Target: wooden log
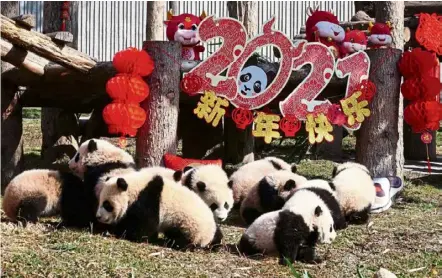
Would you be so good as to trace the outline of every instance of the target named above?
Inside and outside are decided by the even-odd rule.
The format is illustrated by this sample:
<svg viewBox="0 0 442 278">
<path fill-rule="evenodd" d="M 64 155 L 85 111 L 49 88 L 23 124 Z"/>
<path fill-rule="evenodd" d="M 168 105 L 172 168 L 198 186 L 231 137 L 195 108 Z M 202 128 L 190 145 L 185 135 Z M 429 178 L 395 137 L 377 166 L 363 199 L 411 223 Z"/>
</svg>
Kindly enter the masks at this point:
<svg viewBox="0 0 442 278">
<path fill-rule="evenodd" d="M 377 91 L 370 108 L 371 114 L 364 122 L 361 128 L 357 133 L 356 156 L 357 161 L 367 166 L 375 177 L 383 177 L 391 175 L 402 175 L 398 170 L 403 160 L 398 160 L 397 156 L 401 151 L 402 146 L 400 142 L 401 140 L 398 128 L 399 124 L 399 111 L 403 111 L 399 104 L 401 77 L 396 65 L 401 57 L 402 51 L 398 49 L 379 49 L 377 50 L 367 50 L 371 63 L 370 75 L 369 79 L 376 84 Z"/>
<path fill-rule="evenodd" d="M 146 110 L 147 116 L 146 122 L 138 131 L 136 143 L 136 158 L 138 166 L 144 167 L 149 166 L 159 165 L 163 163 L 163 157 L 165 153 L 176 153 L 178 144 L 177 135 L 177 130 L 179 106 L 179 92 L 180 76 L 181 54 L 181 44 L 178 42 L 146 41 L 142 47 L 148 51 L 155 64 L 154 72 L 150 76 L 145 79 L 149 85 L 150 89 L 150 97 L 141 103 L 141 107 Z M 168 52 L 171 58 L 163 54 Z"/>
<path fill-rule="evenodd" d="M 44 67 L 50 63 L 50 61 L 35 54 L 13 45 L 5 40 L 1 39 L 0 41 L 1 47 L 1 57 L 2 61 L 5 61 L 19 68 L 24 68 L 38 75 L 44 75 L 45 72 Z"/>
<path fill-rule="evenodd" d="M 46 35 L 50 37 L 53 41 L 57 43 L 62 44 L 72 43 L 74 38 L 72 33 L 64 31 L 59 31 L 57 32 L 47 33 Z"/>
<path fill-rule="evenodd" d="M 17 102 L 17 87 L 15 84 L 2 79 L 1 86 L 1 110 L 2 114 L 1 131 L 1 193 L 3 196 L 4 190 L 13 177 L 23 171 L 24 167 L 23 136 L 22 115 L 22 108 Z M 2 14 L 10 17 L 17 16 L 19 11 L 19 1 L 1 1 L 1 12 Z M 13 67 L 12 65 L 6 62 L 1 62 L 1 71 L 2 73 Z"/>
<path fill-rule="evenodd" d="M 79 127 L 78 116 L 74 112 L 68 111 L 58 108 L 43 107 L 41 113 L 42 146 L 41 151 L 42 157 L 46 166 L 49 167 L 66 157 L 72 157 L 78 147 Z M 73 37 L 69 32 L 57 32 L 60 27 L 60 23 L 59 19 L 62 2 L 61 1 L 53 2 L 46 1 L 44 4 L 43 18 L 44 16 L 43 27 L 44 33 L 52 32 L 56 33 L 50 33 L 49 37 L 59 43 L 65 36 L 68 38 L 70 34 L 70 42 L 72 42 Z M 70 21 L 77 22 L 76 18 L 71 17 Z M 63 41 L 63 45 L 67 43 Z M 76 48 L 76 45 L 72 47 Z"/>
<path fill-rule="evenodd" d="M 36 26 L 36 20 L 34 15 L 30 14 L 23 14 L 25 15 L 20 15 L 16 17 L 13 17 L 12 19 L 25 28 L 29 30 L 30 30 Z"/>
<path fill-rule="evenodd" d="M 66 46 L 61 47 L 55 43 L 47 36 L 33 31 L 29 31 L 20 27 L 16 22 L 2 15 L 1 16 L 1 36 L 14 44 L 16 44 L 24 49 L 32 51 L 39 55 L 52 61 L 60 64 L 68 68 L 74 69 L 82 72 L 86 72 L 95 66 L 96 62 L 87 55 L 70 47 Z"/>
</svg>

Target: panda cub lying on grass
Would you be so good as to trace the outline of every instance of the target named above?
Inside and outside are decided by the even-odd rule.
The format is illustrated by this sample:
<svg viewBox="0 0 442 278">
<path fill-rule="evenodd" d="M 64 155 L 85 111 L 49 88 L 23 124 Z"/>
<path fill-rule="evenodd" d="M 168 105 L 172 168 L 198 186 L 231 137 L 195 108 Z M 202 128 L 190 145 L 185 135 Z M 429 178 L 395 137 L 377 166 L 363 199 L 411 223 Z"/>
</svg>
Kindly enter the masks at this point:
<svg viewBox="0 0 442 278">
<path fill-rule="evenodd" d="M 25 171 L 14 178 L 6 188 L 2 205 L 7 217 L 13 221 L 37 222 L 39 217 L 46 216 L 53 216 L 61 213 L 63 225 L 78 227 L 88 227 L 91 222 L 95 222 L 95 214 L 100 188 L 95 186 L 99 180 L 127 172 L 134 171 L 135 164 L 132 155 L 104 140 L 92 139 L 81 144 L 78 151 L 69 163 L 69 167 L 75 173 L 43 169 L 36 169 Z"/>
<path fill-rule="evenodd" d="M 99 207 L 96 214 L 97 219 L 103 223 L 113 225 L 113 232 L 120 237 L 135 241 L 148 240 L 152 243 L 156 241 L 159 233 L 163 233 L 166 239 L 170 241 L 175 248 L 198 247 L 207 247 L 220 244 L 223 236 L 220 229 L 217 225 L 211 210 L 198 195 L 186 187 L 160 174 L 142 170 L 112 178 L 105 182 L 99 198 Z"/>
</svg>

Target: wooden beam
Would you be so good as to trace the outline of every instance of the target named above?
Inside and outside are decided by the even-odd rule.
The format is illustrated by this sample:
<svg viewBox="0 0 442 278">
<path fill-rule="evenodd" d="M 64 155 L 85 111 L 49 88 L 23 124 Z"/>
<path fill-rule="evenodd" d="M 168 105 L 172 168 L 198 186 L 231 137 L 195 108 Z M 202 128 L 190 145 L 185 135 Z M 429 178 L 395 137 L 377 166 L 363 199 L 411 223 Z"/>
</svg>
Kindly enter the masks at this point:
<svg viewBox="0 0 442 278">
<path fill-rule="evenodd" d="M 30 14 L 24 14 L 16 17 L 11 18 L 15 21 L 20 25 L 29 30 L 36 27 L 36 20 L 34 15 Z"/>
<path fill-rule="evenodd" d="M 57 32 L 47 33 L 46 35 L 51 38 L 54 42 L 61 44 L 65 44 L 73 42 L 73 34 L 69 32 L 63 31 L 59 31 L 61 32 Z"/>
<path fill-rule="evenodd" d="M 1 16 L 1 36 L 9 41 L 13 44 L 15 44 L 27 50 L 29 50 L 47 59 L 60 64 L 68 68 L 77 70 L 81 72 L 86 72 L 95 66 L 96 62 L 87 55 L 70 47 L 66 46 L 61 47 L 52 41 L 50 37 L 40 33 L 23 29 L 14 21 L 2 15 Z"/>
<path fill-rule="evenodd" d="M 24 68 L 38 75 L 44 75 L 45 71 L 45 66 L 49 64 L 50 61 L 35 54 L 27 51 L 8 42 L 8 41 L 2 39 L 0 40 L 1 50 L 1 60 L 9 63 L 19 68 Z"/>
</svg>

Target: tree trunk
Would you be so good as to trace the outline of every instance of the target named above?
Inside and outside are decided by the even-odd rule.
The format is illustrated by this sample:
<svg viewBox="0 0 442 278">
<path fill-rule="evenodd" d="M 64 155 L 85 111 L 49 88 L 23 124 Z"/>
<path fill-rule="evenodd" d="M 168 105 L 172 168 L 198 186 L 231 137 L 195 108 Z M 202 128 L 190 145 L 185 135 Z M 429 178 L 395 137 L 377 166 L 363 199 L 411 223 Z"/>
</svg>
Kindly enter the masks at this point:
<svg viewBox="0 0 442 278">
<path fill-rule="evenodd" d="M 364 122 L 361 128 L 357 133 L 356 156 L 356 160 L 365 165 L 372 172 L 375 177 L 383 177 L 391 175 L 397 175 L 402 177 L 403 162 L 403 155 L 402 128 L 399 118 L 403 111 L 400 99 L 400 91 L 401 77 L 397 67 L 397 64 L 401 57 L 402 51 L 398 49 L 376 49 L 367 51 L 371 61 L 370 80 L 376 84 L 377 91 L 370 108 L 371 114 Z"/>
<path fill-rule="evenodd" d="M 403 44 L 404 2 L 387 1 L 385 2 L 377 2 L 375 6 L 377 22 L 383 22 L 390 21 L 393 25 L 392 35 L 393 39 L 392 48 L 388 49 L 368 50 L 367 52 L 371 60 L 370 80 L 374 82 L 377 88 L 377 92 L 371 105 L 372 114 L 364 123 L 358 133 L 356 151 L 357 161 L 365 165 L 371 170 L 375 177 L 379 177 L 391 175 L 403 176 L 404 157 L 403 156 L 403 99 L 400 93 L 401 76 L 398 69 L 397 64 L 401 57 Z"/>
<path fill-rule="evenodd" d="M 51 167 L 54 162 L 64 158 L 66 159 L 73 155 L 78 146 L 79 123 L 77 115 L 71 112 L 64 111 L 63 109 L 53 108 L 48 108 L 42 107 L 41 118 L 42 142 L 41 152 L 45 167 Z M 61 18 L 60 20 L 61 8 L 63 2 L 59 1 L 55 2 L 50 2 L 46 1 L 44 4 L 44 12 L 43 33 L 50 33 L 59 31 L 61 27 Z M 67 21 L 66 30 L 71 31 L 78 21 L 71 14 L 71 18 Z M 77 47 L 76 43 L 75 45 L 70 45 L 74 48 Z M 75 38 L 73 42 L 77 43 L 77 38 Z"/>
<path fill-rule="evenodd" d="M 138 167 L 154 166 L 163 164 L 163 157 L 165 153 L 176 154 L 177 148 L 177 134 L 179 103 L 180 74 L 181 54 L 181 44 L 177 42 L 146 41 L 143 48 L 147 50 L 155 64 L 154 72 L 144 80 L 149 84 L 150 92 L 149 97 L 141 103 L 141 107 L 146 110 L 147 116 L 146 121 L 142 127 L 138 130 L 136 145 L 136 156 Z M 168 52 L 170 57 L 163 54 Z"/>
<path fill-rule="evenodd" d="M 17 100 L 15 94 L 17 90 L 17 86 L 2 79 L 1 86 L 1 110 L 2 114 L 1 135 L 1 193 L 3 194 L 6 187 L 12 178 L 23 170 L 24 166 L 22 129 L 22 107 L 16 102 Z M 1 14 L 10 17 L 17 16 L 19 12 L 19 1 L 3 1 L 1 4 Z M 13 66 L 8 63 L 2 61 L 1 66 L 1 71 L 2 73 L 13 67 Z M 8 108 L 12 108 L 12 111 L 8 116 L 9 110 Z"/>
<path fill-rule="evenodd" d="M 147 1 L 147 11 L 146 16 L 147 20 L 146 25 L 146 41 L 159 41 L 163 40 L 164 24 L 163 19 L 163 15 L 166 10 L 166 6 L 165 1 Z"/>
<path fill-rule="evenodd" d="M 243 162 L 249 162 L 254 160 L 254 138 L 252 134 L 252 124 L 244 130 L 237 129 L 232 117 L 224 117 L 224 146 L 225 152 L 224 159 L 224 163 L 231 163 L 235 164 Z M 258 3 L 254 1 L 228 1 L 227 5 L 230 18 L 231 17 L 240 20 L 246 28 L 249 37 L 255 36 L 258 32 L 258 28 L 257 24 L 258 18 Z M 231 110 L 235 109 L 231 106 Z"/>
</svg>

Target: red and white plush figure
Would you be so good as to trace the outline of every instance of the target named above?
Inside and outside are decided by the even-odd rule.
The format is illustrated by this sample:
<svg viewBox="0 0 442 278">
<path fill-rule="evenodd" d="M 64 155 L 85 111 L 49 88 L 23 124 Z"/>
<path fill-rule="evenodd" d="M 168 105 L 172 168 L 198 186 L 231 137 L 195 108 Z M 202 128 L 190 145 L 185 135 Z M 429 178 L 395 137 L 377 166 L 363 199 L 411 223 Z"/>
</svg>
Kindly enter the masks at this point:
<svg viewBox="0 0 442 278">
<path fill-rule="evenodd" d="M 370 47 L 374 48 L 389 47 L 392 42 L 391 30 L 392 28 L 390 22 L 387 21 L 384 25 L 384 23 L 376 23 L 374 24 L 370 22 L 369 25 L 368 29 L 370 33 L 370 35 L 368 38 L 368 42 L 370 43 Z"/>
<path fill-rule="evenodd" d="M 166 27 L 166 34 L 169 41 L 179 41 L 182 45 L 182 60 L 200 60 L 200 56 L 199 53 L 204 52 L 205 48 L 203 46 L 199 45 L 200 41 L 197 30 L 200 23 L 206 16 L 204 10 L 199 17 L 194 15 L 185 13 L 180 15 L 174 16 L 170 9 L 167 14 L 167 21 L 165 21 Z"/>
<path fill-rule="evenodd" d="M 340 57 L 339 53 L 339 49 L 340 43 L 344 40 L 345 36 L 345 31 L 339 24 L 338 18 L 332 12 L 324 11 L 319 11 L 317 7 L 314 11 L 311 7 L 307 10 L 307 15 L 310 15 L 306 22 L 306 37 L 307 41 L 312 42 L 320 42 L 327 46 L 331 48 L 335 56 L 336 57 Z"/>
<path fill-rule="evenodd" d="M 365 50 L 367 46 L 367 37 L 363 31 L 357 30 L 347 30 L 344 41 L 343 42 L 341 48 L 341 55 L 348 55 L 356 52 Z"/>
</svg>

